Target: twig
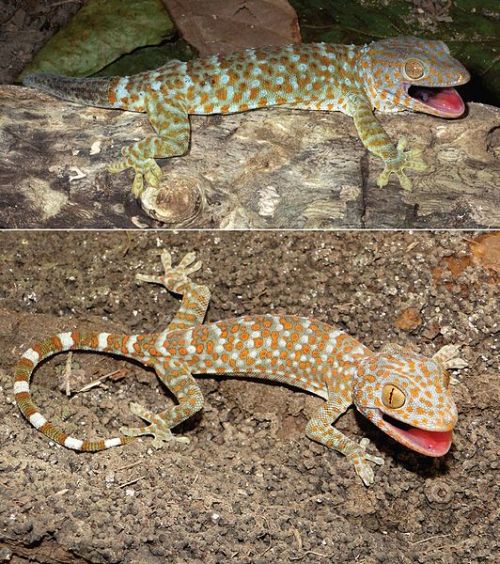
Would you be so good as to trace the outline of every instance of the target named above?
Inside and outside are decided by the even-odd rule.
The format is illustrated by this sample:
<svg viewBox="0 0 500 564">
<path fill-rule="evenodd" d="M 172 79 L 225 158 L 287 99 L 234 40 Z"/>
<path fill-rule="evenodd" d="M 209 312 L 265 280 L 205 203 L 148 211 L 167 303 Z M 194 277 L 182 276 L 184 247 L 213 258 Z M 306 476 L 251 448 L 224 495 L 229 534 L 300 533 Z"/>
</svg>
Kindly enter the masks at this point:
<svg viewBox="0 0 500 564">
<path fill-rule="evenodd" d="M 116 470 L 117 471 L 127 470 L 139 465 L 142 464 L 142 461 L 137 461 L 137 462 L 121 467 Z"/>
<path fill-rule="evenodd" d="M 120 489 L 133 484 L 146 477 L 146 475 L 144 475 L 137 478 L 124 483 L 119 486 Z"/>
<path fill-rule="evenodd" d="M 86 385 L 77 391 L 76 390 L 75 394 L 78 393 L 85 392 L 97 386 L 101 385 L 102 382 L 106 379 L 113 376 L 114 375 L 122 370 L 123 369 L 118 369 L 106 374 L 92 382 Z"/>
<path fill-rule="evenodd" d="M 302 549 L 303 543 L 302 545 L 302 540 L 300 534 L 300 533 L 297 529 L 293 528 L 292 531 L 294 535 L 298 545 L 297 550 L 300 552 Z"/>
<path fill-rule="evenodd" d="M 71 395 L 70 379 L 71 375 L 72 367 L 72 357 L 73 353 L 70 351 L 67 358 L 65 366 L 64 376 L 65 384 L 65 392 L 67 397 L 70 397 Z"/>
<path fill-rule="evenodd" d="M 420 541 L 410 542 L 410 543 L 412 546 L 430 541 L 438 538 L 443 538 L 448 537 L 451 535 L 449 534 L 446 534 L 442 535 L 437 535 L 423 539 L 419 540 Z"/>
</svg>

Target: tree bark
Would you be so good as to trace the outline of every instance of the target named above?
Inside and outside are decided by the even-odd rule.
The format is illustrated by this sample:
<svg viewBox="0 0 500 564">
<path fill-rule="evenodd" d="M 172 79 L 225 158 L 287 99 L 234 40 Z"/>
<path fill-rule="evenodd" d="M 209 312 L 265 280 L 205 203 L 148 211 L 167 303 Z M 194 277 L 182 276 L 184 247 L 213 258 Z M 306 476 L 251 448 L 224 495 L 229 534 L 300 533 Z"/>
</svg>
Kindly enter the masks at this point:
<svg viewBox="0 0 500 564">
<path fill-rule="evenodd" d="M 131 196 L 132 171 L 111 175 L 105 167 L 120 156 L 120 148 L 151 132 L 146 117 L 139 114 L 81 106 L 56 99 L 27 88 L 4 85 L 0 87 L 1 107 L 0 135 L 3 155 L 0 164 L 0 228 L 120 228 L 174 226 L 229 229 L 285 228 L 490 228 L 500 226 L 500 109 L 471 102 L 467 117 L 457 120 L 445 120 L 421 114 L 406 113 L 378 116 L 394 142 L 406 135 L 410 147 L 423 147 L 428 169 L 422 173 L 408 172 L 413 182 L 412 192 L 403 191 L 394 175 L 385 189 L 375 185 L 383 163 L 363 148 L 351 118 L 340 113 L 269 109 L 225 116 L 191 117 L 192 139 L 189 153 L 183 157 L 158 161 L 164 172 L 160 192 L 148 189 L 139 202 Z M 149 211 L 149 218 L 139 204 Z"/>
</svg>

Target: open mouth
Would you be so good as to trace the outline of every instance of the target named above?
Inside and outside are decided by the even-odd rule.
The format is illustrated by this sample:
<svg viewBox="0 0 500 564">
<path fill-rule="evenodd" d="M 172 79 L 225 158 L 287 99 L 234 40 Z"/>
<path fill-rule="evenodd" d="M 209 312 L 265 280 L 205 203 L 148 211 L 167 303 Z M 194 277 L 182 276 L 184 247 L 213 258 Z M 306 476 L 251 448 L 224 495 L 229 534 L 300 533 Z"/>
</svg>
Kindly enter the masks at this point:
<svg viewBox="0 0 500 564">
<path fill-rule="evenodd" d="M 408 95 L 431 109 L 434 113 L 444 117 L 459 117 L 465 112 L 465 104 L 455 88 L 449 87 L 431 87 L 412 85 L 404 85 Z"/>
<path fill-rule="evenodd" d="M 452 431 L 431 431 L 422 429 L 409 425 L 380 412 L 382 416 L 382 420 L 386 426 L 386 431 L 394 438 L 403 444 L 416 451 L 428 456 L 437 457 L 442 456 L 447 453 L 451 445 L 452 439 Z"/>
</svg>

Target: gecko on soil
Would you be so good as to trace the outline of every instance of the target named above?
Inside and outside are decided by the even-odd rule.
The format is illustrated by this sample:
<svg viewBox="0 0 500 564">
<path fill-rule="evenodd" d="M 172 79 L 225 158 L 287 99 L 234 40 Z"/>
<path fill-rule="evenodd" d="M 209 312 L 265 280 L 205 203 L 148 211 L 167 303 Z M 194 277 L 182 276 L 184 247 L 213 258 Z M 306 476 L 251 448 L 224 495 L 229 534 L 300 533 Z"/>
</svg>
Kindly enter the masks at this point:
<svg viewBox="0 0 500 564">
<path fill-rule="evenodd" d="M 405 446 L 427 456 L 438 457 L 447 453 L 452 443 L 452 431 L 457 421 L 457 410 L 449 388 L 450 379 L 446 369 L 457 355 L 456 347 L 448 345 L 429 358 L 391 343 L 378 352 L 373 352 L 345 332 L 327 324 L 310 318 L 285 315 L 254 315 L 203 324 L 210 297 L 209 287 L 192 282 L 188 277 L 202 266 L 190 252 L 173 268 L 170 253 L 163 251 L 162 260 L 165 273 L 160 276 L 136 275 L 139 280 L 165 285 L 169 291 L 182 296 L 181 308 L 163 332 L 139 335 L 113 334 L 102 332 L 82 334 L 77 331 L 57 334 L 35 344 L 22 355 L 15 368 L 14 394 L 19 409 L 32 425 L 58 444 L 79 451 L 98 451 L 127 443 L 142 435 L 154 435 L 153 446 L 160 448 L 170 441 L 190 442 L 187 437 L 174 435 L 171 430 L 200 410 L 204 402 L 202 393 L 193 376 L 197 374 L 223 374 L 278 382 L 304 390 L 327 400 L 307 423 L 306 432 L 308 437 L 342 453 L 351 461 L 365 485 L 373 484 L 374 474 L 369 463 L 382 464 L 384 459 L 365 452 L 369 441 L 365 437 L 358 444 L 332 426 L 352 404 L 365 416 L 388 435 Z M 155 370 L 159 378 L 175 397 L 179 404 L 155 414 L 135 403 L 130 404 L 131 412 L 150 423 L 138 428 L 120 427 L 120 436 L 108 439 L 82 440 L 70 436 L 43 416 L 32 400 L 30 382 L 34 370 L 43 360 L 55 354 L 75 350 L 95 351 L 133 359 Z"/>
<path fill-rule="evenodd" d="M 412 184 L 405 170 L 426 170 L 420 149 L 405 150 L 406 140 L 402 138 L 394 144 L 373 113 L 373 109 L 390 113 L 410 110 L 447 118 L 459 118 L 465 111 L 464 103 L 454 87 L 466 83 L 470 77 L 464 66 L 451 56 L 445 42 L 401 36 L 358 46 L 321 43 L 252 49 L 185 62 L 174 60 L 155 70 L 124 77 L 102 78 L 74 78 L 38 73 L 25 76 L 23 83 L 64 99 L 84 104 L 146 113 L 155 133 L 122 149 L 123 158 L 107 167 L 112 173 L 132 168 L 135 174 L 131 192 L 138 197 L 144 189 L 144 180 L 154 187 L 158 186 L 162 172 L 155 159 L 184 155 L 188 151 L 190 136 L 189 115 L 225 114 L 276 106 L 305 110 L 340 111 L 352 117 L 362 143 L 371 152 L 382 159 L 384 167 L 377 180 L 379 187 L 387 185 L 391 173 L 396 175 L 403 189 L 411 190 Z"/>
</svg>

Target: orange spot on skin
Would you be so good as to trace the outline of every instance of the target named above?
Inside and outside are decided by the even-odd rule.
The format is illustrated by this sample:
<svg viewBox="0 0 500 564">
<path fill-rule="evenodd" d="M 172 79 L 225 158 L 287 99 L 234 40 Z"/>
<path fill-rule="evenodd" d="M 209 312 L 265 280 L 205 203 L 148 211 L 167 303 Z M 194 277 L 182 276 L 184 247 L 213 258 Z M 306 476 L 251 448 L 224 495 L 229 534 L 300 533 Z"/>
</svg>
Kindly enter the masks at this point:
<svg viewBox="0 0 500 564">
<path fill-rule="evenodd" d="M 219 88 L 221 89 L 217 89 L 215 93 L 217 97 L 220 101 L 225 101 L 227 98 L 227 90 L 224 88 Z"/>
<path fill-rule="evenodd" d="M 34 365 L 32 361 L 28 359 L 23 357 L 17 362 L 18 366 L 22 367 L 28 370 L 31 370 Z M 21 378 L 24 379 L 26 378 Z"/>
</svg>

